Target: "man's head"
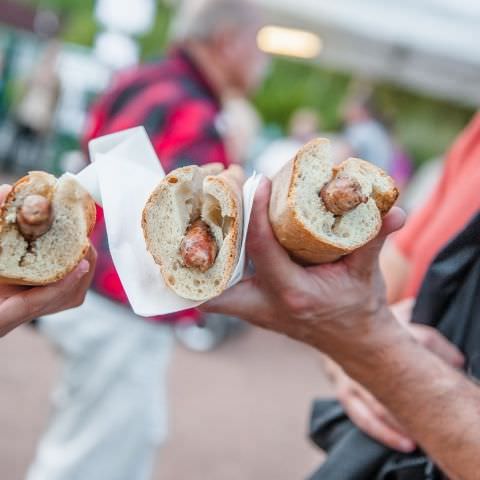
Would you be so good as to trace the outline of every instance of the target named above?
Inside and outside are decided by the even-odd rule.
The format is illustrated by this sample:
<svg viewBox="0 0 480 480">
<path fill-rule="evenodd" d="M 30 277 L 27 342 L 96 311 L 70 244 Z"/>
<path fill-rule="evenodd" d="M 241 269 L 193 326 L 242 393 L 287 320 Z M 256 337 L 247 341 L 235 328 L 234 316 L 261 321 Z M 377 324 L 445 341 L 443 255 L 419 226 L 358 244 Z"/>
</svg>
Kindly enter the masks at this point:
<svg viewBox="0 0 480 480">
<path fill-rule="evenodd" d="M 259 86 L 265 73 L 267 64 L 267 58 L 259 49 L 256 42 L 256 35 L 262 24 L 261 11 L 248 0 L 184 0 L 172 25 L 172 41 L 177 44 L 201 46 L 208 55 L 213 65 L 221 70 L 229 87 L 244 93 L 250 92 Z"/>
<path fill-rule="evenodd" d="M 343 114 L 344 118 L 347 123 L 360 123 L 378 117 L 378 110 L 372 94 L 368 93 L 369 94 L 359 94 L 348 98 L 343 107 Z"/>
<path fill-rule="evenodd" d="M 289 122 L 289 132 L 290 136 L 304 143 L 306 143 L 319 135 L 319 132 L 321 128 L 321 120 L 318 112 L 311 108 L 302 108 L 295 111 L 292 115 Z"/>
</svg>

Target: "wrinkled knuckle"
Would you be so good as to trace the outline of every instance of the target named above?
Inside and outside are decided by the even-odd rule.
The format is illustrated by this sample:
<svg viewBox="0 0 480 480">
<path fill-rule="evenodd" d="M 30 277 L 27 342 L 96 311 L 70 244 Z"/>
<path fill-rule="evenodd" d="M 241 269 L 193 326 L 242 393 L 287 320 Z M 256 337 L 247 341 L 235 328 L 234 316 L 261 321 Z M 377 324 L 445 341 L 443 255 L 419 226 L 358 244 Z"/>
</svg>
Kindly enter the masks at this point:
<svg viewBox="0 0 480 480">
<path fill-rule="evenodd" d="M 356 415 L 355 416 L 355 411 L 351 402 L 351 398 L 350 396 L 345 394 L 345 392 L 339 392 L 337 391 L 336 397 L 338 401 L 343 408 L 347 415 L 347 416 L 353 420 Z"/>
<path fill-rule="evenodd" d="M 369 407 L 374 415 L 380 419 L 384 421 L 385 421 L 389 418 L 389 414 L 388 413 L 382 405 L 376 402 L 372 402 L 372 403 Z"/>
<path fill-rule="evenodd" d="M 428 348 L 432 347 L 432 346 L 434 342 L 434 336 L 431 331 L 425 330 L 419 330 L 421 331 L 417 331 L 416 335 L 417 341 L 425 347 Z"/>
<path fill-rule="evenodd" d="M 343 379 L 338 372 L 330 370 L 326 370 L 327 377 L 337 390 L 341 388 L 344 388 L 344 383 Z"/>
<path fill-rule="evenodd" d="M 346 398 L 347 396 L 347 389 L 346 389 L 344 384 L 337 382 L 335 384 L 335 390 L 337 398 L 342 400 Z"/>
<path fill-rule="evenodd" d="M 362 413 L 360 413 L 356 412 L 355 414 L 350 416 L 352 421 L 356 424 L 358 428 L 364 432 L 370 432 L 371 428 L 371 423 L 367 417 Z"/>
<path fill-rule="evenodd" d="M 435 341 L 432 335 L 427 335 L 425 338 L 423 345 L 428 349 L 430 350 L 434 347 Z"/>
<path fill-rule="evenodd" d="M 36 301 L 32 301 L 23 296 L 20 296 L 19 299 L 21 303 L 20 309 L 22 317 L 28 319 L 36 317 L 41 312 L 43 305 Z"/>
<path fill-rule="evenodd" d="M 81 291 L 80 293 L 75 296 L 72 306 L 72 308 L 75 308 L 80 306 L 84 303 L 86 296 L 86 291 Z"/>
<path fill-rule="evenodd" d="M 355 395 L 356 393 L 355 383 L 342 371 L 342 372 L 338 374 L 337 379 L 338 377 L 338 383 L 339 387 L 350 395 Z"/>
<path fill-rule="evenodd" d="M 352 391 L 349 387 L 344 385 L 339 385 L 341 386 L 338 386 L 336 391 L 337 393 L 337 397 L 342 404 L 345 405 L 349 405 L 353 395 L 352 396 Z"/>
<path fill-rule="evenodd" d="M 303 293 L 295 289 L 285 288 L 280 294 L 280 298 L 282 303 L 287 310 L 297 315 L 301 316 L 311 311 L 311 303 L 309 297 Z"/>
</svg>

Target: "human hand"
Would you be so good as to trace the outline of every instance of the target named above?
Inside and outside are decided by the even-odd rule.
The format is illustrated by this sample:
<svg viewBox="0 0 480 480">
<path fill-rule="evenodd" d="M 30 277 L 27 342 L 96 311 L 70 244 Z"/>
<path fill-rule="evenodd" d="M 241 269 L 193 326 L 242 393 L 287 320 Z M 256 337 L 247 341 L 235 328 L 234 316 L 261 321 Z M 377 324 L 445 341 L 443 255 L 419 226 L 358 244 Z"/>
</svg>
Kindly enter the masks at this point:
<svg viewBox="0 0 480 480">
<path fill-rule="evenodd" d="M 371 437 L 390 448 L 406 453 L 413 451 L 416 447 L 415 443 L 408 435 L 387 408 L 386 408 L 365 388 L 346 374 L 341 367 L 328 360 L 331 363 L 328 368 L 329 372 L 329 377 L 334 385 L 336 398 L 343 407 L 346 413 L 350 419 L 358 428 Z"/>
<path fill-rule="evenodd" d="M 415 305 L 415 298 L 407 298 L 389 306 L 392 312 L 398 322 L 403 325 L 408 325 L 411 321 L 413 309 Z"/>
<path fill-rule="evenodd" d="M 413 451 L 415 444 L 390 412 L 372 395 L 363 387 L 347 375 L 342 368 L 330 360 L 327 360 L 327 371 L 335 389 L 337 398 L 344 408 L 350 419 L 363 431 L 378 441 L 393 449 L 405 452 Z M 429 326 L 414 324 L 406 324 L 405 327 L 408 331 L 418 342 L 441 358 L 447 363 L 456 368 L 463 366 L 464 358 L 460 351 L 443 336 L 440 332 Z M 398 315 L 397 320 L 403 323 L 406 319 L 405 315 L 410 307 L 410 313 L 413 302 L 404 301 L 401 305 L 392 306 Z"/>
<path fill-rule="evenodd" d="M 2 337 L 21 324 L 28 322 L 40 316 L 56 313 L 63 310 L 76 307 L 82 304 L 93 277 L 97 254 L 92 246 L 86 256 L 72 272 L 60 281 L 53 284 L 41 287 L 28 287 L 5 284 L 0 284 L 0 337 Z M 2 185 L 0 189 L 0 205 L 3 203 L 10 190 L 10 186 Z"/>
<path fill-rule="evenodd" d="M 247 244 L 248 253 L 255 266 L 256 274 L 225 292 L 219 297 L 201 306 L 205 310 L 240 317 L 258 326 L 279 332 L 314 346 L 328 353 L 349 351 L 348 343 L 357 344 L 362 341 L 368 341 L 375 334 L 381 334 L 385 316 L 378 313 L 387 311 L 387 318 L 391 317 L 386 304 L 385 288 L 378 264 L 378 255 L 386 236 L 403 225 L 404 215 L 400 209 L 394 209 L 384 219 L 382 230 L 377 238 L 352 254 L 333 264 L 303 267 L 293 262 L 274 237 L 268 218 L 268 207 L 270 195 L 270 183 L 265 180 L 259 188 L 255 199 Z"/>
</svg>

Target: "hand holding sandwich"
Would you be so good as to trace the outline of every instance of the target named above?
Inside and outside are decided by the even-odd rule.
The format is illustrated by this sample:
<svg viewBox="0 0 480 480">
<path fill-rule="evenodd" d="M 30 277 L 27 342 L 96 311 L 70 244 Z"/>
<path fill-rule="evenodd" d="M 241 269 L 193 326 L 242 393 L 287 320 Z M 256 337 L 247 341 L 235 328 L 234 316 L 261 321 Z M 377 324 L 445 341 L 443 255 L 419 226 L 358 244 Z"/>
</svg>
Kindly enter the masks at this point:
<svg viewBox="0 0 480 480">
<path fill-rule="evenodd" d="M 93 248 L 90 248 L 84 259 L 80 261 L 75 269 L 60 281 L 44 286 L 32 288 L 5 283 L 0 285 L 0 338 L 15 328 L 40 316 L 54 313 L 78 306 L 82 303 L 93 276 L 96 260 L 96 253 Z M 3 204 L 11 190 L 11 186 L 5 185 L 0 187 L 0 206 Z M 27 216 L 31 212 L 26 212 Z"/>
<path fill-rule="evenodd" d="M 379 235 L 369 243 L 334 263 L 303 267 L 294 262 L 276 240 L 268 216 L 270 185 L 265 181 L 258 190 L 251 220 L 247 249 L 256 271 L 254 276 L 236 285 L 202 307 L 207 311 L 237 316 L 261 327 L 282 333 L 324 352 L 340 365 L 350 377 L 366 388 L 383 405 L 390 411 L 407 436 L 423 449 L 450 478 L 477 479 L 480 461 L 475 460 L 480 443 L 480 435 L 477 421 L 480 392 L 477 386 L 415 340 L 395 319 L 387 304 L 385 289 L 377 258 L 386 236 L 401 227 L 405 216 L 397 207 L 383 217 L 383 224 Z M 409 442 L 404 450 L 412 448 Z"/>
<path fill-rule="evenodd" d="M 376 239 L 335 263 L 307 267 L 303 267 L 294 262 L 276 239 L 269 221 L 268 210 L 271 188 L 268 181 L 264 181 L 259 188 L 255 200 L 247 243 L 247 251 L 255 266 L 256 274 L 227 291 L 222 295 L 206 304 L 205 309 L 243 318 L 261 327 L 280 332 L 316 347 L 326 352 L 345 349 L 345 335 L 354 343 L 366 332 L 380 335 L 389 322 L 384 322 L 382 316 L 390 320 L 385 294 L 385 289 L 378 264 L 378 254 L 387 235 L 400 228 L 404 220 L 402 211 L 395 208 L 384 218 L 382 230 Z"/>
</svg>

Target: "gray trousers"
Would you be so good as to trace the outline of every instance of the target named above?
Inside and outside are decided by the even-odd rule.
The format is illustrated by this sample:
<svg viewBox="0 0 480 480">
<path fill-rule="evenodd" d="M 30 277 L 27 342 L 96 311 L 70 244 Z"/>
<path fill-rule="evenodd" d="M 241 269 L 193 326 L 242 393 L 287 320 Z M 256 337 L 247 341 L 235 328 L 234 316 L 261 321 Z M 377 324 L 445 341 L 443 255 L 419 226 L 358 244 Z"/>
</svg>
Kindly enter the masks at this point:
<svg viewBox="0 0 480 480">
<path fill-rule="evenodd" d="M 64 365 L 60 382 L 53 395 L 53 408 L 47 428 L 39 443 L 34 460 L 27 475 L 27 480 L 147 480 L 151 477 L 156 450 L 167 434 L 166 372 L 172 349 L 171 327 L 150 323 L 136 316 L 128 309 L 115 304 L 90 291 L 84 304 L 79 308 L 42 318 L 39 323 L 41 331 L 63 355 Z"/>
</svg>

